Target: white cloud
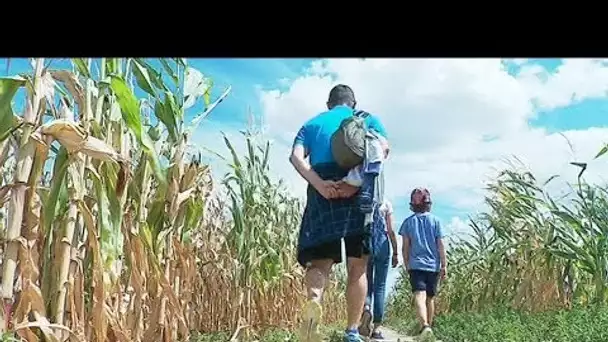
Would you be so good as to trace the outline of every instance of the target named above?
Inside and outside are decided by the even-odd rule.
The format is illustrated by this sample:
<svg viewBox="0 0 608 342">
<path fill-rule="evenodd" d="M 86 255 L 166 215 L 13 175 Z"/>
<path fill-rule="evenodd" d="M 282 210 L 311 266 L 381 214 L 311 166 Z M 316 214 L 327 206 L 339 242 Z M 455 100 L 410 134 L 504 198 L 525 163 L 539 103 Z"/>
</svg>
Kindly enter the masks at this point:
<svg viewBox="0 0 608 342">
<path fill-rule="evenodd" d="M 511 61 L 519 66 L 519 73 L 515 76 L 509 74 L 504 62 L 498 59 L 335 59 L 314 62 L 305 75 L 291 81 L 286 91 L 274 90 L 260 92 L 266 132 L 274 140 L 272 167 L 277 174 L 287 180 L 298 194 L 304 194 L 304 183 L 288 162 L 287 157 L 294 134 L 305 121 L 325 109 L 328 92 L 336 83 L 347 83 L 354 89 L 360 107 L 379 116 L 387 128 L 392 146 L 392 156 L 387 165 L 388 196 L 392 199 L 406 195 L 412 187 L 422 185 L 431 188 L 434 199 L 465 213 L 473 213 L 482 204 L 484 183 L 504 165 L 505 157 L 516 156 L 542 180 L 558 173 L 571 182 L 579 171 L 568 163 L 575 160 L 588 162 L 608 139 L 608 129 L 602 128 L 562 132 L 574 146 L 574 153 L 560 133 L 550 134 L 539 128 L 531 128 L 527 121 L 535 116 L 535 108 L 546 110 L 558 108 L 590 98 L 604 97 L 608 88 L 608 69 L 603 62 L 594 60 L 567 60 L 552 73 L 529 61 Z M 587 176 L 590 181 L 605 182 L 600 175 L 608 171 L 608 157 L 593 162 Z M 461 232 L 466 223 L 453 218 L 449 225 L 456 232 Z"/>
<path fill-rule="evenodd" d="M 446 224 L 444 224 L 445 228 L 444 229 L 444 234 L 448 239 L 453 238 L 467 238 L 466 234 L 470 233 L 470 229 L 468 225 L 468 221 L 460 218 L 461 217 L 452 217 L 450 221 Z"/>
<path fill-rule="evenodd" d="M 510 61 L 517 65 L 522 65 L 528 62 L 528 59 L 526 58 L 514 58 Z"/>
<path fill-rule="evenodd" d="M 607 96 L 608 88 L 608 68 L 603 60 L 591 59 L 566 59 L 557 69 L 554 73 L 550 74 L 545 70 L 534 64 L 523 66 L 518 77 L 520 83 L 527 92 L 531 98 L 535 98 L 540 109 L 549 110 L 564 106 L 581 101 L 588 98 L 595 98 Z"/>
</svg>

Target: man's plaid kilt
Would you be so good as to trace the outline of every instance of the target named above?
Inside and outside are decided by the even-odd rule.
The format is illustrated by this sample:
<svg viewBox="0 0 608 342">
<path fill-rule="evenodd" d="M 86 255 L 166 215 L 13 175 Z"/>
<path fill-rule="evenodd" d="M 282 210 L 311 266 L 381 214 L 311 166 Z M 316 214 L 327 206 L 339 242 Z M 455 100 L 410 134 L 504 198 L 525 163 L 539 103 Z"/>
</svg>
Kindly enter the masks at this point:
<svg viewBox="0 0 608 342">
<path fill-rule="evenodd" d="M 337 199 L 327 200 L 309 184 L 307 191 L 307 200 L 301 223 L 299 238 L 298 249 L 300 250 L 316 246 L 327 242 L 337 240 L 349 236 L 361 234 L 365 232 L 364 221 L 364 214 L 361 210 L 357 196 L 345 199 Z M 313 166 L 313 168 L 320 177 L 325 180 L 330 180 L 339 181 L 347 175 L 348 171 L 343 169 L 334 163 L 327 163 Z"/>
</svg>

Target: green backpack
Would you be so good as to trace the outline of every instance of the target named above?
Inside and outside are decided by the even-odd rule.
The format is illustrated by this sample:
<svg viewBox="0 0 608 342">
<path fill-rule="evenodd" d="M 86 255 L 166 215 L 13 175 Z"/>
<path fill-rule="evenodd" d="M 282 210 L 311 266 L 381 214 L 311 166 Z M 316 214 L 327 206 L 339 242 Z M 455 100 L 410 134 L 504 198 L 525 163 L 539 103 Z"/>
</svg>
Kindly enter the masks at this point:
<svg viewBox="0 0 608 342">
<path fill-rule="evenodd" d="M 365 153 L 365 140 L 367 132 L 367 125 L 364 120 L 370 115 L 364 111 L 356 111 L 352 116 L 343 120 L 338 130 L 331 136 L 331 146 L 333 157 L 337 164 L 344 169 L 351 169 L 363 162 Z"/>
</svg>

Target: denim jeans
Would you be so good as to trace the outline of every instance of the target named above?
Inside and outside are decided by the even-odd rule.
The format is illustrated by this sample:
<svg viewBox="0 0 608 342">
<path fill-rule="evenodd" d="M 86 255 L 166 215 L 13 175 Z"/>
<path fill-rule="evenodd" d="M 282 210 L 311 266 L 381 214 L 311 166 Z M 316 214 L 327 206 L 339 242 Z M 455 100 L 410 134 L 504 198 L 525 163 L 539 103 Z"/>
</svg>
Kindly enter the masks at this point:
<svg viewBox="0 0 608 342">
<path fill-rule="evenodd" d="M 370 258 L 368 263 L 367 272 L 368 290 L 366 300 L 366 306 L 371 306 L 373 301 L 373 323 L 381 323 L 383 319 L 385 302 L 386 282 L 391 259 L 389 239 L 386 232 L 382 232 L 373 238 L 374 252 Z"/>
</svg>

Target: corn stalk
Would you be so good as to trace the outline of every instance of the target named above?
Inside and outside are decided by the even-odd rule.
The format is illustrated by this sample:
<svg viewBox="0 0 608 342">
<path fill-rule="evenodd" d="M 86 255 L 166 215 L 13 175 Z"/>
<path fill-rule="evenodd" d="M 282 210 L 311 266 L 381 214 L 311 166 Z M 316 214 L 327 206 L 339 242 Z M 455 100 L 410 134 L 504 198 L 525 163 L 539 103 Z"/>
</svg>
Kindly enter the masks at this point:
<svg viewBox="0 0 608 342">
<path fill-rule="evenodd" d="M 295 325 L 302 298 L 302 272 L 295 262 L 295 236 L 301 211 L 300 201 L 289 194 L 281 182 L 270 179 L 269 145 L 252 136 L 245 136 L 245 152 L 238 154 L 230 140 L 226 141 L 233 169 L 221 186 L 229 195 L 228 201 L 215 191 L 209 166 L 203 164 L 203 155 L 191 152 L 189 140 L 208 115 L 230 94 L 230 86 L 213 101 L 211 80 L 181 59 L 104 58 L 97 60 L 73 59 L 71 68 L 45 69 L 41 60 L 36 60 L 33 72 L 17 77 L 0 79 L 0 160 L 4 173 L 0 185 L 0 205 L 8 209 L 3 260 L 2 291 L 6 309 L 2 311 L 3 332 L 10 331 L 26 341 L 174 341 L 187 339 L 191 330 L 206 331 L 233 330 L 244 336 L 272 325 L 288 327 Z M 328 291 L 326 301 L 329 317 L 342 318 L 342 298 Z M 21 87 L 27 89 L 24 115 L 13 113 L 13 100 Z M 198 100 L 203 103 L 202 112 L 190 114 Z M 146 97 L 135 96 L 143 91 Z"/>
<path fill-rule="evenodd" d="M 40 121 L 39 112 L 39 107 L 42 96 L 41 81 L 43 70 L 43 59 L 37 59 L 35 63 L 34 74 L 28 89 L 28 98 L 23 118 L 23 126 L 16 156 L 16 166 L 9 204 L 8 215 L 8 224 L 6 234 L 7 245 L 3 263 L 2 282 L 3 316 L 0 320 L 4 326 L 0 328 L 0 333 L 6 331 L 11 313 L 13 297 L 13 288 L 18 260 L 18 253 L 22 243 L 21 236 L 21 229 L 23 222 L 27 185 L 34 162 L 37 142 L 31 139 L 32 133 Z M 10 102 L 18 87 L 25 84 L 25 81 L 11 80 L 4 79 L 2 86 L 2 117 L 0 121 L 4 123 L 1 127 L 11 127 L 11 124 L 4 126 L 8 123 L 13 121 L 12 109 L 10 109 Z"/>
</svg>

